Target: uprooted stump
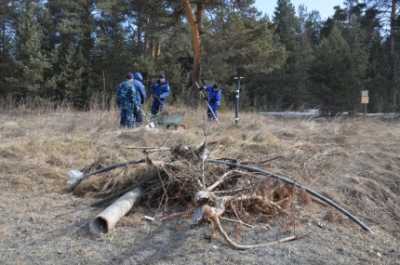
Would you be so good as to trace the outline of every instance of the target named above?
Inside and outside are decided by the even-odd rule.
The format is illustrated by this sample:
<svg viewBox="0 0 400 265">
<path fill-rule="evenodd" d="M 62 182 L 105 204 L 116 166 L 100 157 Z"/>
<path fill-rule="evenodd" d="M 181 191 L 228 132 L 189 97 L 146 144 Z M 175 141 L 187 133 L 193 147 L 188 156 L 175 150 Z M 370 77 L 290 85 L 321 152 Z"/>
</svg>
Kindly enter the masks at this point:
<svg viewBox="0 0 400 265">
<path fill-rule="evenodd" d="M 87 173 L 90 177 L 83 179 L 74 188 L 74 193 L 82 195 L 88 193 L 101 198 L 95 206 L 112 205 L 97 216 L 91 224 L 91 229 L 96 232 L 107 232 L 112 229 L 120 218 L 129 212 L 132 206 L 137 203 L 149 208 L 162 210 L 166 212 L 182 207 L 193 209 L 192 220 L 194 224 L 199 224 L 203 221 L 208 221 L 212 226 L 213 233 L 219 233 L 232 248 L 239 249 L 245 249 L 268 246 L 272 244 L 286 242 L 296 239 L 295 235 L 271 242 L 251 245 L 243 245 L 232 240 L 222 226 L 220 221 L 223 216 L 227 216 L 242 224 L 253 223 L 260 219 L 267 220 L 279 215 L 290 215 L 293 204 L 297 202 L 296 195 L 300 194 L 304 201 L 311 201 L 303 197 L 310 195 L 330 205 L 350 218 L 366 230 L 370 231 L 367 226 L 333 201 L 312 190 L 285 177 L 278 176 L 255 167 L 240 164 L 236 161 L 209 160 L 206 145 L 204 144 L 199 147 L 185 146 L 179 146 L 171 148 L 163 148 L 162 152 L 170 152 L 162 161 L 153 161 L 148 157 L 139 163 L 125 163 L 118 167 L 107 167 L 111 170 L 121 169 L 112 173 L 100 169 L 101 175 Z M 133 189 L 136 195 L 131 195 Z M 157 149 L 151 148 L 152 152 Z"/>
</svg>

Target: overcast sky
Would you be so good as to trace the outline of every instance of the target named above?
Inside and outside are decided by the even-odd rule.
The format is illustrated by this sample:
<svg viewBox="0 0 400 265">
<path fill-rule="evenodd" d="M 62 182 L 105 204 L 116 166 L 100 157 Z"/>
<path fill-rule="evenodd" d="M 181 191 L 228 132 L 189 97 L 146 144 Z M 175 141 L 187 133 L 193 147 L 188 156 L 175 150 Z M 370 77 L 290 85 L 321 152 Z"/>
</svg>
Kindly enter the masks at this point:
<svg viewBox="0 0 400 265">
<path fill-rule="evenodd" d="M 292 0 L 292 2 L 295 6 L 297 12 L 297 8 L 300 4 L 304 4 L 307 7 L 308 11 L 314 10 L 318 10 L 320 13 L 322 18 L 324 19 L 332 15 L 333 15 L 333 7 L 337 5 L 340 5 L 345 1 L 341 0 Z M 262 11 L 267 14 L 272 18 L 273 13 L 276 6 L 277 0 L 256 0 L 256 5 L 259 10 Z"/>
</svg>

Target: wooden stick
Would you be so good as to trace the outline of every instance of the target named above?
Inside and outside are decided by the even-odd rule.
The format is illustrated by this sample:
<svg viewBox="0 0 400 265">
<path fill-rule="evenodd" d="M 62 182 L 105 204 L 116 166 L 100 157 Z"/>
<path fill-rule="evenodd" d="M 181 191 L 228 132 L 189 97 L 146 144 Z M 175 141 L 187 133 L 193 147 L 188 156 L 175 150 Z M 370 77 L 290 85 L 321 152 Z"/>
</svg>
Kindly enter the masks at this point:
<svg viewBox="0 0 400 265">
<path fill-rule="evenodd" d="M 91 176 L 107 172 L 113 170 L 117 168 L 125 167 L 129 165 L 136 164 L 138 164 L 146 162 L 145 158 L 140 160 L 134 160 L 123 163 L 115 164 L 105 168 L 89 173 L 85 174 L 83 177 L 78 180 L 72 185 L 69 188 L 70 191 L 73 191 L 75 188 L 77 186 L 84 180 Z"/>
<path fill-rule="evenodd" d="M 172 149 L 168 147 L 137 147 L 131 146 L 133 147 L 126 147 L 126 149 L 139 150 L 152 150 L 165 151 L 169 151 Z"/>
<path fill-rule="evenodd" d="M 227 242 L 234 248 L 240 250 L 246 250 L 256 248 L 266 247 L 271 246 L 277 244 L 284 243 L 296 240 L 298 238 L 295 236 L 291 236 L 274 241 L 270 242 L 257 244 L 243 245 L 238 243 L 231 239 L 223 228 L 220 222 L 219 218 L 216 218 L 216 224 L 219 231 Z"/>
<path fill-rule="evenodd" d="M 217 187 L 224 182 L 225 178 L 231 174 L 235 172 L 233 171 L 230 171 L 226 172 L 213 184 L 207 188 L 207 191 L 212 191 Z"/>
<path fill-rule="evenodd" d="M 246 191 L 254 189 L 253 187 L 249 187 L 245 188 L 240 188 L 229 190 L 222 190 L 214 191 L 215 194 L 223 194 L 236 193 L 244 191 Z"/>
<path fill-rule="evenodd" d="M 240 220 L 230 219 L 232 218 L 221 217 L 221 220 L 224 220 L 230 222 L 238 223 L 250 228 L 252 228 L 252 229 L 256 227 L 256 226 L 248 224 L 239 219 Z"/>
<path fill-rule="evenodd" d="M 247 172 L 245 172 L 237 170 L 230 170 L 232 171 L 225 172 L 217 181 L 207 188 L 207 191 L 212 191 L 224 182 L 225 180 L 230 174 L 235 173 L 243 175 L 251 175 Z M 243 190 L 248 189 L 250 188 L 242 188 L 239 190 Z M 216 191 L 216 193 L 220 193 L 224 191 Z"/>
</svg>

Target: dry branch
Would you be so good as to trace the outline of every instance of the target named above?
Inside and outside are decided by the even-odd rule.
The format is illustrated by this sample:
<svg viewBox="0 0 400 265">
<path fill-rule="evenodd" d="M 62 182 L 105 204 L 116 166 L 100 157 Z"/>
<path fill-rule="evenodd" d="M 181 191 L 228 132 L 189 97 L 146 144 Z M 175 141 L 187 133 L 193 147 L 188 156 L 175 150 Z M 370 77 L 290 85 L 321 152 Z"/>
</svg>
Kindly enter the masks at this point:
<svg viewBox="0 0 400 265">
<path fill-rule="evenodd" d="M 144 159 L 140 159 L 142 160 L 134 160 L 123 163 L 121 163 L 115 164 L 105 168 L 103 168 L 99 170 L 85 174 L 78 180 L 72 185 L 69 188 L 70 191 L 72 191 L 83 181 L 91 176 L 97 175 L 103 173 L 108 172 L 115 169 L 123 167 L 127 167 L 129 165 L 143 163 L 147 161 Z"/>
</svg>

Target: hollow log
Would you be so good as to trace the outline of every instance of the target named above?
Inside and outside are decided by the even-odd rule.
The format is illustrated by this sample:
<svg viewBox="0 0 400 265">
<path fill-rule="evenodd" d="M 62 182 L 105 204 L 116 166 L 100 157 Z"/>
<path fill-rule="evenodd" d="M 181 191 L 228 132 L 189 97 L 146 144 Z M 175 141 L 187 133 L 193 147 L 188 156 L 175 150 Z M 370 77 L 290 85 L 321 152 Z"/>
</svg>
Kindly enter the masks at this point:
<svg viewBox="0 0 400 265">
<path fill-rule="evenodd" d="M 89 228 L 92 233 L 97 234 L 103 233 L 107 233 L 114 228 L 118 221 L 129 212 L 135 203 L 141 196 L 143 192 L 141 188 L 137 188 L 133 190 L 126 193 L 111 205 L 108 207 L 98 215 L 96 217 L 89 225 Z"/>
</svg>

